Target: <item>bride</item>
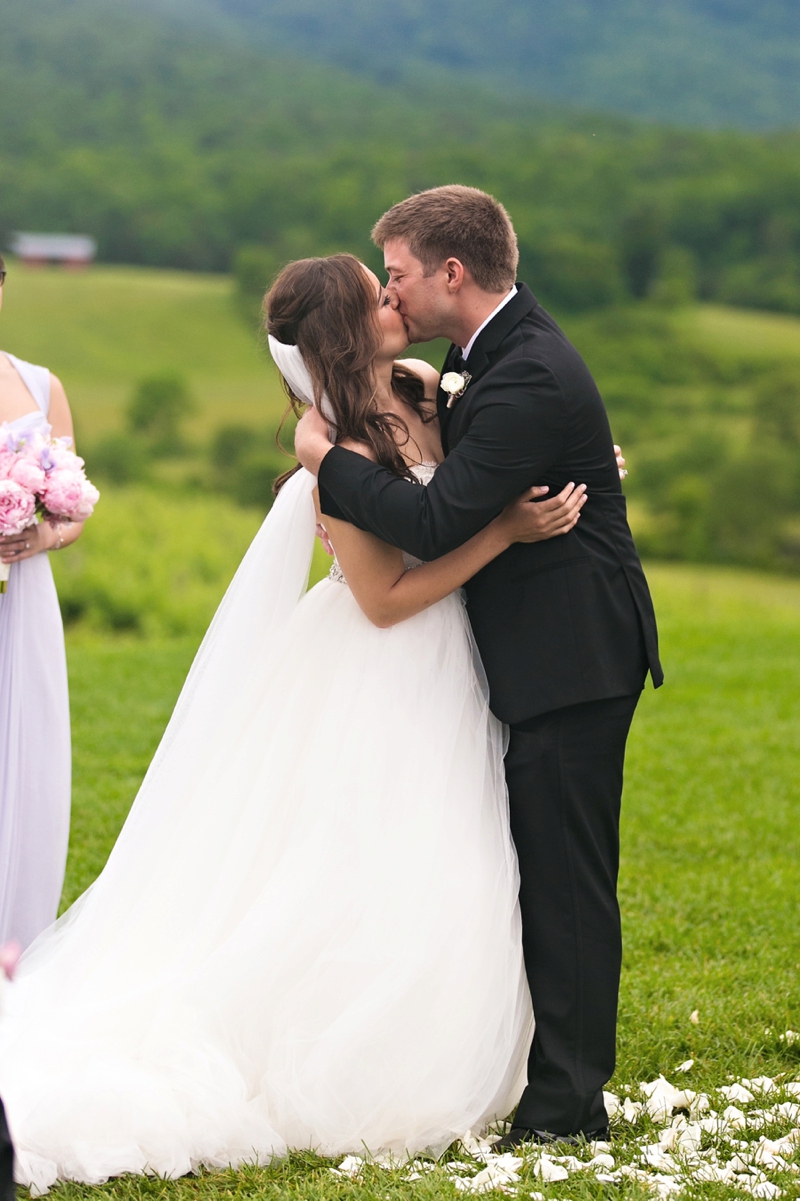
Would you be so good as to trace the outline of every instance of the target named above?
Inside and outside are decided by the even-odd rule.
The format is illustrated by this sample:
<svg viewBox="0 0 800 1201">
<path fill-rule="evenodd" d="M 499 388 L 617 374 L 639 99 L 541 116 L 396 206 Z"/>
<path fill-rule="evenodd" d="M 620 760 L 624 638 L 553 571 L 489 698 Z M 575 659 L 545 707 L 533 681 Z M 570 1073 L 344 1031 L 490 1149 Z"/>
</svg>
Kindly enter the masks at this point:
<svg viewBox="0 0 800 1201">
<path fill-rule="evenodd" d="M 179 1176 L 197 1168 L 266 1160 L 296 1147 L 325 1153 L 440 1150 L 461 1133 L 509 1112 L 520 1094 L 532 1020 L 521 955 L 515 856 L 509 834 L 503 771 L 503 730 L 488 711 L 485 686 L 458 588 L 513 540 L 533 540 L 572 528 L 581 505 L 579 488 L 544 506 L 516 502 L 471 542 L 434 563 L 412 567 L 398 551 L 339 521 L 327 523 L 337 560 L 330 577 L 306 593 L 315 530 L 314 479 L 302 470 L 290 475 L 236 575 L 196 658 L 164 738 L 102 875 L 25 956 L 0 1035 L 0 1084 L 18 1154 L 18 1179 L 40 1194 L 60 1178 L 95 1183 L 125 1172 Z M 296 401 L 318 403 L 345 443 L 424 485 L 441 456 L 435 418 L 436 373 L 424 363 L 394 361 L 408 343 L 403 321 L 370 271 L 348 255 L 291 264 L 267 297 L 274 356 Z"/>
</svg>

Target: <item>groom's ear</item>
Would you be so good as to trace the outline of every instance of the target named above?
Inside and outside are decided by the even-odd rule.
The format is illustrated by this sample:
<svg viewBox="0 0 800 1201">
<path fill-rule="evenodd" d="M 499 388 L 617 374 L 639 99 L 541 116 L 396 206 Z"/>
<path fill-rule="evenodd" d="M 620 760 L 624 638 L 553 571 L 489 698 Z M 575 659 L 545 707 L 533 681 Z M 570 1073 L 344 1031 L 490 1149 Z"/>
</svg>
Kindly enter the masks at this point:
<svg viewBox="0 0 800 1201">
<path fill-rule="evenodd" d="M 449 257 L 442 266 L 446 274 L 446 281 L 448 289 L 453 294 L 459 292 L 465 282 L 466 274 L 466 270 L 462 262 L 458 259 L 454 257 Z"/>
</svg>

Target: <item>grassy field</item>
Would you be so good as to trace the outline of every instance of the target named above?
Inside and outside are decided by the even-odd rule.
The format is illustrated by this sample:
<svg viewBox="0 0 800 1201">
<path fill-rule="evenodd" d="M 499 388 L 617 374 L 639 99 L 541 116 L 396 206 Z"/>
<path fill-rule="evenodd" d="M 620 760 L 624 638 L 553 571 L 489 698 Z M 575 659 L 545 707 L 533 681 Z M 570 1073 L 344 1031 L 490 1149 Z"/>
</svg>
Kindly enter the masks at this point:
<svg viewBox="0 0 800 1201">
<path fill-rule="evenodd" d="M 12 264 L 4 290 L 4 304 L 0 327 L 0 344 L 20 357 L 46 365 L 62 379 L 73 407 L 78 436 L 92 439 L 122 425 L 121 409 L 140 377 L 166 370 L 184 373 L 200 406 L 192 423 L 196 436 L 205 436 L 215 425 L 231 421 L 259 424 L 277 419 L 286 403 L 274 369 L 234 307 L 229 277 L 130 267 L 97 266 L 86 272 L 67 272 L 54 268 L 32 270 Z"/>
<path fill-rule="evenodd" d="M 711 1089 L 735 1076 L 800 1075 L 800 1045 L 786 1046 L 779 1034 L 800 1027 L 800 942 L 800 787 L 797 766 L 800 749 L 800 583 L 735 571 L 654 565 L 649 572 L 660 620 L 667 686 L 644 695 L 631 738 L 624 809 L 621 891 L 626 945 L 621 1005 L 617 1089 L 664 1074 L 670 1079 L 681 1061 L 695 1060 L 687 1081 L 692 1088 Z M 65 899 L 73 899 L 101 868 L 170 711 L 194 651 L 194 641 L 96 640 L 80 634 L 69 645 L 75 745 L 75 816 Z M 355 1180 L 333 1177 L 328 1165 L 310 1156 L 295 1156 L 268 1169 L 206 1176 L 173 1184 L 126 1179 L 95 1190 L 62 1186 L 60 1196 L 239 1196 L 356 1197 L 455 1196 L 444 1169 L 411 1184 L 400 1174 L 369 1167 Z M 598 1196 L 609 1189 L 583 1174 L 564 1183 L 542 1184 L 529 1169 L 520 1179 L 551 1197 Z M 619 1161 L 635 1159 L 642 1128 L 621 1122 L 613 1149 Z M 693 1184 L 690 1190 L 713 1198 L 733 1193 L 719 1184 Z M 618 1187 L 635 1195 L 642 1186 L 632 1179 Z"/>
<path fill-rule="evenodd" d="M 4 305 L 0 321 L 0 345 L 21 357 L 47 365 L 62 378 L 71 399 L 79 434 L 91 440 L 122 425 L 121 408 L 141 376 L 168 369 L 185 374 L 200 405 L 192 423 L 195 437 L 205 438 L 215 426 L 230 422 L 274 423 L 284 408 L 284 396 L 271 363 L 235 307 L 229 277 L 144 268 L 99 265 L 83 273 L 69 273 L 56 268 L 30 270 L 12 263 L 4 291 Z M 694 305 L 662 318 L 699 346 L 738 359 L 795 362 L 800 358 L 800 318 L 707 305 Z M 564 319 L 567 332 L 573 332 L 580 350 L 586 318 Z M 608 374 L 610 365 L 591 361 L 590 366 Z M 428 350 L 434 361 L 444 346 L 434 344 Z"/>
</svg>

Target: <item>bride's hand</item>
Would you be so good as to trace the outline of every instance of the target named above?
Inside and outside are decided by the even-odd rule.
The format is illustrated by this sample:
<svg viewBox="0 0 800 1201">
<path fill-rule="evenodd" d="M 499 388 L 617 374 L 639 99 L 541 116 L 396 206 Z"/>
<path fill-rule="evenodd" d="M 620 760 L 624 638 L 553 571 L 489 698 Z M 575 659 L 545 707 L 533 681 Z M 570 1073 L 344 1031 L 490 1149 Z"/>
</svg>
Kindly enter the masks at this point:
<svg viewBox="0 0 800 1201">
<path fill-rule="evenodd" d="M 614 449 L 619 475 L 621 480 L 627 478 L 628 472 L 625 466 L 626 461 L 622 454 L 620 446 L 615 444 Z"/>
<path fill-rule="evenodd" d="M 515 501 L 508 505 L 498 519 L 510 544 L 514 542 L 533 543 L 568 533 L 576 524 L 586 498 L 586 485 L 569 483 L 556 497 L 541 502 L 537 499 L 548 489 L 540 487 L 530 488 Z"/>
</svg>

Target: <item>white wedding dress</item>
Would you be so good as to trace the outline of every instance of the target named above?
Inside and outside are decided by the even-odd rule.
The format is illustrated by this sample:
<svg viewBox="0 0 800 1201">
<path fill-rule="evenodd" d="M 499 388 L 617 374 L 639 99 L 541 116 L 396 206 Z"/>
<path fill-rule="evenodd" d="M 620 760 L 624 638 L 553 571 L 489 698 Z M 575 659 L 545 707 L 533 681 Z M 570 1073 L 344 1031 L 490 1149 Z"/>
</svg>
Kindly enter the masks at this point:
<svg viewBox="0 0 800 1201">
<path fill-rule="evenodd" d="M 305 593 L 314 534 L 313 478 L 302 470 L 286 484 L 230 587 L 195 662 L 170 724 L 105 870 L 91 888 L 27 953 L 0 1028 L 0 1087 L 18 1152 L 18 1179 L 39 1194 L 60 1178 L 93 1183 L 126 1172 L 179 1176 L 197 1168 L 266 1160 L 291 1148 L 314 1148 L 323 1153 L 439 1151 L 462 1132 L 508 1113 L 519 1097 L 533 1022 L 521 953 L 516 861 L 508 825 L 501 726 L 491 717 L 471 634 L 459 593 L 389 630 L 370 625 L 343 580 L 330 577 Z"/>
</svg>

